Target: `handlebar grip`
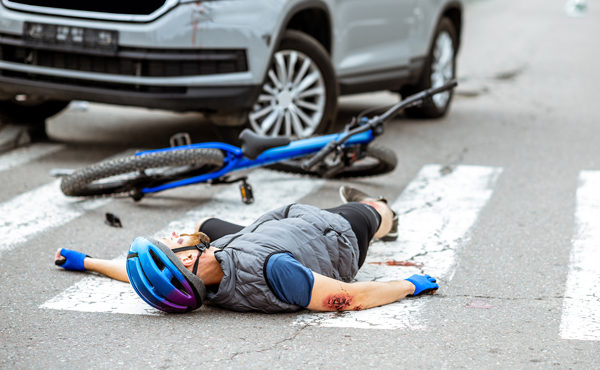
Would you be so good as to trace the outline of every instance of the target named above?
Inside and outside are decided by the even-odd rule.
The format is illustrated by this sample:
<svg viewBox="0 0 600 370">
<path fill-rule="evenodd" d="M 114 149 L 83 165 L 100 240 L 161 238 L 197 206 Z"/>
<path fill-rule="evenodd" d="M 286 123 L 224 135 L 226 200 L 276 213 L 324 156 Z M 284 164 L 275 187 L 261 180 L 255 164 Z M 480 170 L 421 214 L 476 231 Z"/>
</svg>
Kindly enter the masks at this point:
<svg viewBox="0 0 600 370">
<path fill-rule="evenodd" d="M 439 87 L 427 90 L 428 95 L 434 95 L 444 91 L 449 90 L 457 86 L 458 84 L 457 80 L 452 80 L 444 85 Z"/>
<path fill-rule="evenodd" d="M 324 147 L 315 155 L 311 158 L 303 162 L 301 166 L 303 170 L 309 170 L 314 166 L 321 161 L 330 153 L 336 148 L 336 144 L 334 141 L 330 142 Z"/>
</svg>

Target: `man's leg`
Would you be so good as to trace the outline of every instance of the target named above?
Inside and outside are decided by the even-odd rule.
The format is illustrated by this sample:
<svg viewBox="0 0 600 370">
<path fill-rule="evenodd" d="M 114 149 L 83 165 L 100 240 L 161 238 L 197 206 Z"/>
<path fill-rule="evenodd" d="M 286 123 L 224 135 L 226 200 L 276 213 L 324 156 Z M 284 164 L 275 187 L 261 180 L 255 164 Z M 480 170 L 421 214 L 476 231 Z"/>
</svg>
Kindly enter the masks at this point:
<svg viewBox="0 0 600 370">
<path fill-rule="evenodd" d="M 385 230 L 385 226 L 382 228 L 383 217 L 380 212 L 376 210 L 374 206 L 368 204 L 356 202 L 351 202 L 336 207 L 324 210 L 333 213 L 338 214 L 348 221 L 357 239 L 359 250 L 358 262 L 359 268 L 364 263 L 370 243 L 379 230 Z"/>
<path fill-rule="evenodd" d="M 245 227 L 240 225 L 235 224 L 216 218 L 203 218 L 198 224 L 196 228 L 197 231 L 202 232 L 207 235 L 210 239 L 212 241 L 216 240 L 223 236 L 236 233 L 243 229 Z"/>
<path fill-rule="evenodd" d="M 339 190 L 340 197 L 344 203 L 353 202 L 358 202 L 370 205 L 372 207 L 381 215 L 381 224 L 374 237 L 375 239 L 379 239 L 385 241 L 392 241 L 397 239 L 398 235 L 398 216 L 389 206 L 386 199 L 382 197 L 373 197 L 357 189 L 347 186 L 341 186 Z"/>
<path fill-rule="evenodd" d="M 378 213 L 381 217 L 381 221 L 379 227 L 374 235 L 374 239 L 380 239 L 389 233 L 392 227 L 394 213 L 385 201 L 361 201 L 360 203 L 366 204 L 374 208 Z"/>
</svg>

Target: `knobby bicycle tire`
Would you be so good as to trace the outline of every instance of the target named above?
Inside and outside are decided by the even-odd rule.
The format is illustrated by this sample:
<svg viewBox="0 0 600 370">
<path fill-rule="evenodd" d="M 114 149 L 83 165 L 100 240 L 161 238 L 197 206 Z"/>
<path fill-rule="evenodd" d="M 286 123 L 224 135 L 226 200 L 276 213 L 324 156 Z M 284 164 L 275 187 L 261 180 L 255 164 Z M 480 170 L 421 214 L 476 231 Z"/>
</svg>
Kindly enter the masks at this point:
<svg viewBox="0 0 600 370">
<path fill-rule="evenodd" d="M 397 163 L 397 158 L 394 152 L 388 148 L 381 146 L 371 145 L 367 148 L 365 158 L 357 161 L 335 173 L 325 177 L 334 178 L 340 178 L 363 177 L 374 176 L 384 174 L 394 170 Z M 306 158 L 284 161 L 272 164 L 266 167 L 276 171 L 310 175 L 312 176 L 323 177 L 321 173 L 314 171 L 308 171 L 301 168 L 302 163 L 307 159 Z"/>
<path fill-rule="evenodd" d="M 199 149 L 189 149 L 158 152 L 137 156 L 130 156 L 106 160 L 75 171 L 61 180 L 61 191 L 68 196 L 92 196 L 124 193 L 151 185 L 156 186 L 189 176 L 192 173 L 209 172 L 222 167 L 224 160 L 223 154 L 219 149 L 203 148 Z M 125 174 L 132 174 L 126 179 L 118 179 L 108 182 L 98 182 L 98 181 Z M 149 175 L 143 171 L 156 168 L 155 174 Z"/>
</svg>

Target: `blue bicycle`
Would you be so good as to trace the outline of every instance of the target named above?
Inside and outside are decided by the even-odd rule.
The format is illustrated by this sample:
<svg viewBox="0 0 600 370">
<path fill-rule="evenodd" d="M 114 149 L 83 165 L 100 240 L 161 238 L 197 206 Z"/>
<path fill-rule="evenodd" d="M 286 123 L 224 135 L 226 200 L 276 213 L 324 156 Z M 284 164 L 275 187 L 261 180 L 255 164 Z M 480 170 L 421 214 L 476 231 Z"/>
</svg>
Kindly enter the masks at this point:
<svg viewBox="0 0 600 370">
<path fill-rule="evenodd" d="M 390 172 L 395 168 L 397 160 L 394 152 L 387 148 L 371 144 L 373 140 L 384 132 L 384 123 L 403 109 L 423 103 L 436 94 L 450 90 L 457 85 L 455 80 L 445 85 L 420 92 L 409 97 L 396 104 L 379 116 L 369 118 L 358 116 L 339 133 L 293 141 L 285 137 L 266 137 L 260 136 L 247 129 L 240 134 L 241 148 L 225 143 L 213 142 L 178 145 L 163 149 L 143 151 L 131 156 L 107 160 L 75 171 L 62 179 L 61 190 L 67 196 L 94 196 L 120 194 L 126 194 L 139 201 L 145 195 L 183 186 L 200 183 L 219 184 L 239 182 L 242 199 L 245 203 L 253 202 L 252 189 L 245 176 L 234 178 L 230 176 L 231 172 L 256 167 L 265 167 L 276 170 L 329 178 L 373 176 Z"/>
</svg>

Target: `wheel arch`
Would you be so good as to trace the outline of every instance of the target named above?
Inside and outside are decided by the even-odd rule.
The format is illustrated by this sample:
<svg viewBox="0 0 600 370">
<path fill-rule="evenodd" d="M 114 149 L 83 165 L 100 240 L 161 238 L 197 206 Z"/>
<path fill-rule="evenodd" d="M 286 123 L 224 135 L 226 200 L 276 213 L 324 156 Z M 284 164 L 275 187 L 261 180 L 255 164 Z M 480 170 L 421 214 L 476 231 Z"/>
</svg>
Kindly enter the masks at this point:
<svg viewBox="0 0 600 370">
<path fill-rule="evenodd" d="M 317 40 L 330 55 L 332 51 L 333 37 L 332 35 L 333 31 L 332 20 L 329 8 L 322 0 L 306 0 L 298 3 L 288 9 L 285 16 L 280 24 L 279 29 L 275 36 L 273 44 L 272 54 L 274 54 L 286 30 L 295 30 L 303 32 Z M 311 16 L 317 17 L 318 22 L 311 22 Z"/>
<path fill-rule="evenodd" d="M 447 18 L 451 21 L 455 28 L 456 33 L 457 41 L 456 49 L 459 50 L 461 42 L 462 29 L 463 25 L 463 7 L 461 2 L 457 1 L 450 1 L 446 6 L 441 13 L 439 18 L 438 23 L 444 18 Z M 432 39 L 430 43 L 434 42 Z"/>
<path fill-rule="evenodd" d="M 308 1 L 296 7 L 289 14 L 284 24 L 284 28 L 280 34 L 287 30 L 295 30 L 303 32 L 317 40 L 330 55 L 332 47 L 332 30 L 331 17 L 328 9 L 326 5 L 319 1 Z"/>
<path fill-rule="evenodd" d="M 322 0 L 307 0 L 296 4 L 289 9 L 281 24 L 277 33 L 274 38 L 270 38 L 269 43 L 273 40 L 271 52 L 269 56 L 269 61 L 272 60 L 283 37 L 284 33 L 288 30 L 295 30 L 303 32 L 316 39 L 331 56 L 332 48 L 332 37 L 333 29 L 329 7 Z M 315 14 L 319 16 L 325 21 L 319 30 L 315 27 L 307 26 L 300 21 L 306 20 L 306 17 Z M 263 82 L 269 70 L 270 61 L 263 72 L 262 78 Z"/>
</svg>

